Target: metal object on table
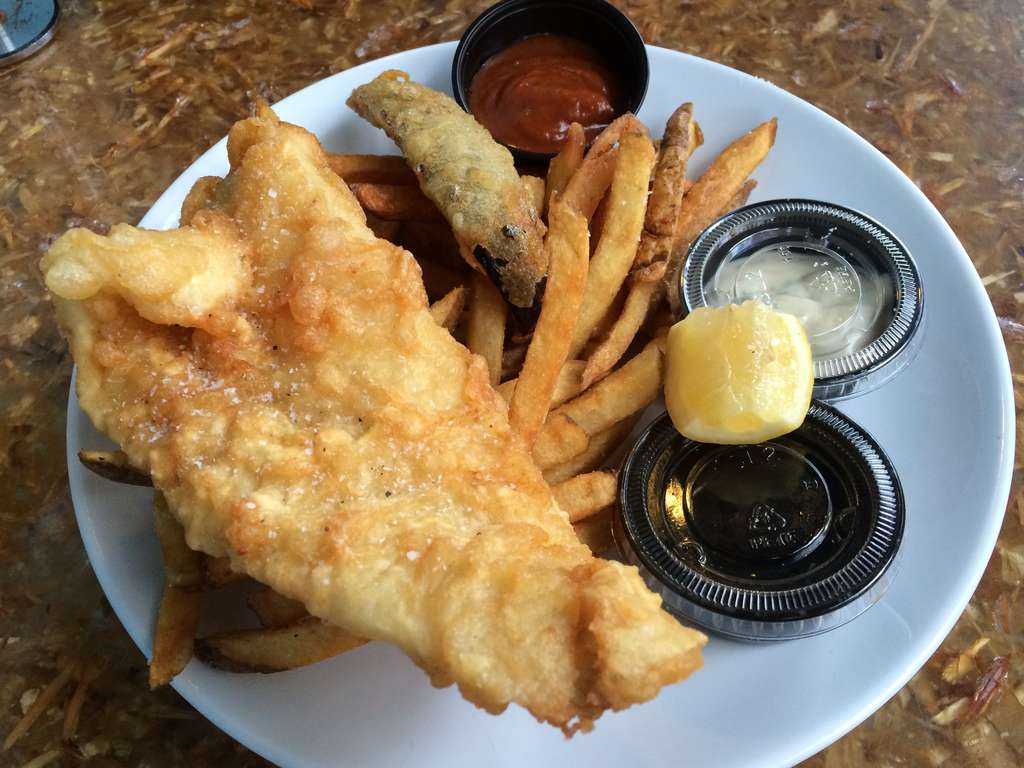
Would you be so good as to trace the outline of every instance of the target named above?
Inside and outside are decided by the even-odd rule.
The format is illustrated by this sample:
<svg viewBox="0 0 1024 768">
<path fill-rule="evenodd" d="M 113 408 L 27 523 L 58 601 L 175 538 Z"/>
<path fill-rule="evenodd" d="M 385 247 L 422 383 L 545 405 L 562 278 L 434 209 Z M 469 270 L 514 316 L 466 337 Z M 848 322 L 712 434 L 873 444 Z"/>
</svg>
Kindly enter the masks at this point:
<svg viewBox="0 0 1024 768">
<path fill-rule="evenodd" d="M 56 0 L 0 0 L 0 68 L 19 62 L 42 48 L 53 36 L 59 14 L 59 7 Z"/>
</svg>

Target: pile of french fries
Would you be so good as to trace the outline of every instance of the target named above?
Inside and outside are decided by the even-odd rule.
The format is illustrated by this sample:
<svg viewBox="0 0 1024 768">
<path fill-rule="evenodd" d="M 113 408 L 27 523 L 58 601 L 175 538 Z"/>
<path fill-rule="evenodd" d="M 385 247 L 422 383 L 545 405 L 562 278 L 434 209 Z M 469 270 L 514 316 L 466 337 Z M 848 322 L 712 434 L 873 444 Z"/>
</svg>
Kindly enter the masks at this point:
<svg viewBox="0 0 1024 768">
<path fill-rule="evenodd" d="M 400 156 L 331 155 L 331 167 L 353 190 L 376 233 L 406 247 L 420 263 L 433 319 L 486 361 L 492 385 L 508 404 L 509 423 L 532 449 L 534 459 L 581 539 L 598 553 L 609 547 L 609 513 L 617 492 L 614 472 L 600 469 L 633 427 L 640 414 L 660 394 L 664 370 L 664 335 L 680 308 L 678 277 L 691 241 L 716 218 L 744 204 L 756 183 L 748 178 L 775 142 L 776 120 L 766 121 L 728 146 L 694 184 L 686 180 L 687 161 L 704 139 L 688 102 L 674 111 L 657 146 L 639 120 L 629 113 L 612 122 L 586 151 L 582 127 L 573 123 L 562 151 L 551 161 L 545 177 L 524 174 L 522 183 L 547 227 L 545 240 L 549 269 L 539 313 L 533 322 L 512 310 L 486 276 L 468 267 L 441 212 L 420 192 L 415 176 Z M 300 604 L 261 586 L 246 599 L 261 627 L 196 639 L 203 593 L 246 577 L 231 570 L 230 562 L 193 551 L 159 491 L 154 500 L 154 519 L 166 571 L 150 667 L 152 687 L 168 683 L 195 655 L 222 669 L 244 672 L 275 672 L 314 663 L 362 645 L 364 641 L 309 615 Z M 88 469 L 116 482 L 152 485 L 120 452 L 82 451 L 78 457 Z"/>
</svg>

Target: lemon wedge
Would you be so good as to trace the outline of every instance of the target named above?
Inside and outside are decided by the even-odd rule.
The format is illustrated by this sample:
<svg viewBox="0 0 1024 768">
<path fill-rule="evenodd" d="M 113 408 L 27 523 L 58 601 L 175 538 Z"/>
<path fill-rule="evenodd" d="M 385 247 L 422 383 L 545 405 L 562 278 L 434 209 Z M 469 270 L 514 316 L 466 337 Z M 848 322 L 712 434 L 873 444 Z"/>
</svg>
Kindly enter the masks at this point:
<svg viewBox="0 0 1024 768">
<path fill-rule="evenodd" d="M 686 437 L 701 442 L 733 445 L 759 443 L 793 431 L 801 425 L 809 408 L 813 387 L 813 360 L 811 347 L 804 329 L 794 316 L 773 311 L 760 301 L 750 300 L 738 305 L 697 309 L 672 327 L 668 335 L 665 395 L 667 409 L 677 430 Z"/>
</svg>

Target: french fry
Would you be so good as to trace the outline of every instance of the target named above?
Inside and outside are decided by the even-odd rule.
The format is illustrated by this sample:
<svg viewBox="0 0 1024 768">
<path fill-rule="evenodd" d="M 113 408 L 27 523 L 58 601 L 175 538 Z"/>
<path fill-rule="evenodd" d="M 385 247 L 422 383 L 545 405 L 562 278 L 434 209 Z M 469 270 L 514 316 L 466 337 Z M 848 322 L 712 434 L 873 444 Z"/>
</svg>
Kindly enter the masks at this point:
<svg viewBox="0 0 1024 768">
<path fill-rule="evenodd" d="M 609 124 L 595 140 L 590 149 L 565 186 L 564 201 L 581 213 L 589 220 L 593 217 L 595 210 L 611 184 L 615 172 L 620 140 L 626 135 L 633 134 L 647 136 L 647 130 L 632 114 L 626 113 Z"/>
<path fill-rule="evenodd" d="M 725 207 L 733 196 L 737 194 L 754 169 L 763 161 L 774 143 L 777 130 L 777 118 L 772 118 L 744 135 L 724 150 L 693 186 L 684 198 L 676 225 L 676 238 L 688 245 Z"/>
<path fill-rule="evenodd" d="M 328 154 L 328 162 L 333 172 L 339 176 L 348 184 L 362 183 L 417 186 L 417 180 L 414 173 L 403 157 L 395 155 L 360 155 Z"/>
<path fill-rule="evenodd" d="M 626 291 L 621 288 L 618 294 L 597 325 L 591 341 L 583 348 L 588 351 L 595 341 L 603 337 L 608 332 L 615 320 L 621 313 Z"/>
<path fill-rule="evenodd" d="M 698 124 L 692 118 L 692 105 L 687 103 L 680 106 L 667 121 L 654 172 L 654 178 L 644 223 L 644 230 L 638 250 L 632 276 L 622 312 L 591 353 L 583 377 L 584 387 L 588 387 L 609 372 L 628 349 L 652 306 L 660 302 L 664 294 L 664 286 L 661 282 L 665 263 L 671 254 L 679 211 L 686 188 L 685 170 L 690 156 L 704 140 Z"/>
<path fill-rule="evenodd" d="M 587 545 L 595 556 L 602 556 L 612 549 L 614 542 L 611 526 L 610 510 L 606 508 L 597 513 L 573 525 L 574 531 L 581 542 Z"/>
<path fill-rule="evenodd" d="M 264 627 L 280 627 L 290 625 L 307 616 L 307 611 L 301 603 L 290 598 L 286 598 L 267 586 L 247 596 L 247 603 Z"/>
<path fill-rule="evenodd" d="M 655 235 L 673 237 L 684 191 L 685 172 L 688 161 L 694 152 L 703 142 L 703 135 L 692 115 L 693 105 L 687 102 L 678 107 L 667 121 L 654 172 L 647 212 L 644 223 L 644 230 Z"/>
<path fill-rule="evenodd" d="M 543 211 L 546 216 L 550 207 L 550 201 L 554 196 L 561 195 L 569 181 L 581 164 L 583 159 L 585 144 L 585 137 L 584 130 L 580 124 L 573 122 L 567 132 L 565 143 L 559 153 L 550 161 L 544 199 Z"/>
<path fill-rule="evenodd" d="M 589 472 L 601 466 L 622 444 L 639 418 L 639 414 L 636 414 L 590 438 L 586 449 L 573 458 L 550 466 L 543 470 L 544 479 L 551 485 L 556 485 L 582 473 Z"/>
<path fill-rule="evenodd" d="M 154 525 L 159 542 L 164 563 L 165 583 L 170 586 L 191 590 L 199 589 L 204 585 L 203 555 L 189 548 L 182 525 L 169 510 L 165 497 L 158 490 L 154 495 Z"/>
<path fill-rule="evenodd" d="M 580 379 L 586 363 L 580 360 L 568 360 L 562 367 L 558 374 L 554 390 L 552 394 L 550 407 L 554 408 L 575 397 L 583 390 Z M 497 391 L 507 402 L 511 400 L 519 380 L 515 378 L 504 382 L 498 386 Z"/>
<path fill-rule="evenodd" d="M 471 291 L 467 316 L 467 346 L 473 352 L 482 356 L 486 361 L 492 386 L 496 386 L 500 381 L 502 370 L 502 354 L 507 314 L 507 306 L 501 294 L 485 276 L 475 272 L 472 278 Z"/>
<path fill-rule="evenodd" d="M 619 146 L 617 163 L 609 193 L 608 214 L 599 243 L 590 264 L 585 291 L 570 349 L 574 358 L 590 337 L 614 300 L 634 261 L 643 226 L 651 167 L 654 161 L 654 148 L 649 138 L 643 135 L 629 134 L 623 137 Z"/>
<path fill-rule="evenodd" d="M 661 300 L 665 290 L 662 280 L 667 266 L 664 261 L 657 261 L 634 273 L 621 314 L 604 337 L 591 353 L 581 378 L 581 386 L 586 389 L 610 371 L 626 351 L 650 312 L 651 308 Z M 743 206 L 757 183 L 754 179 L 747 180 L 715 218 Z"/>
<path fill-rule="evenodd" d="M 592 256 L 603 236 L 604 226 L 608 216 L 608 211 L 609 195 L 606 193 L 597 206 L 590 220 L 591 248 Z"/>
<path fill-rule="evenodd" d="M 443 219 L 442 215 L 435 205 L 420 190 L 418 186 L 362 183 L 351 183 L 350 188 L 365 211 L 385 221 L 439 221 Z"/>
<path fill-rule="evenodd" d="M 748 179 L 734 196 L 729 201 L 718 216 L 724 215 L 744 206 L 747 202 L 750 195 L 757 186 L 757 181 L 753 179 Z"/>
<path fill-rule="evenodd" d="M 429 311 L 435 322 L 450 331 L 455 329 L 461 317 L 465 302 L 465 288 L 460 285 L 450 291 L 442 298 L 431 305 Z"/>
<path fill-rule="evenodd" d="M 632 281 L 621 313 L 600 343 L 590 354 L 581 377 L 580 384 L 583 389 L 587 389 L 610 371 L 626 352 L 646 318 L 652 305 L 664 293 L 664 286 L 659 279 L 642 281 Z"/>
<path fill-rule="evenodd" d="M 589 221 L 593 217 L 598 205 L 610 186 L 615 171 L 618 152 L 618 147 L 614 147 L 599 155 L 593 155 L 593 148 L 586 156 L 574 175 L 570 179 L 562 196 L 564 202 L 581 213 Z"/>
<path fill-rule="evenodd" d="M 152 690 L 169 682 L 182 671 L 192 657 L 196 630 L 199 622 L 201 593 L 165 584 L 161 601 L 154 635 L 153 652 L 149 669 L 149 683 Z"/>
<path fill-rule="evenodd" d="M 676 227 L 676 237 L 665 278 L 668 297 L 673 310 L 678 313 L 681 308 L 678 280 L 678 276 L 691 242 L 716 218 L 719 213 L 740 190 L 746 180 L 771 149 L 776 136 L 777 118 L 772 119 L 758 126 L 726 148 L 699 179 L 684 197 Z"/>
<path fill-rule="evenodd" d="M 624 136 L 632 134 L 645 136 L 649 135 L 646 126 L 631 113 L 627 112 L 614 120 L 597 136 L 592 144 L 588 155 L 595 152 L 599 155 L 606 152 L 621 141 Z"/>
<path fill-rule="evenodd" d="M 637 254 L 636 265 L 644 265 L 669 258 L 675 237 L 676 227 L 686 187 L 685 173 L 689 158 L 703 142 L 703 135 L 692 115 L 692 104 L 684 103 L 672 114 L 666 123 L 664 135 L 654 173 L 652 188 L 644 223 L 644 233 Z"/>
<path fill-rule="evenodd" d="M 542 471 L 573 458 L 587 450 L 590 440 L 585 430 L 564 414 L 552 413 L 539 433 L 532 452 L 535 463 Z"/>
<path fill-rule="evenodd" d="M 660 391 L 664 373 L 663 338 L 657 338 L 648 343 L 643 350 L 621 367 L 573 400 L 559 407 L 552 415 L 565 415 L 592 437 L 644 408 L 656 399 Z"/>
<path fill-rule="evenodd" d="M 633 273 L 634 283 L 639 284 L 662 281 L 667 271 L 668 263 L 660 260 L 638 269 Z M 748 179 L 733 196 L 713 218 L 713 220 L 722 216 L 745 205 L 750 195 L 757 185 L 757 181 L 753 179 Z M 657 299 L 661 299 L 661 291 L 655 294 Z"/>
<path fill-rule="evenodd" d="M 152 486 L 152 480 L 149 475 L 133 467 L 130 463 L 126 454 L 121 451 L 83 451 L 78 452 L 79 461 L 90 471 L 106 479 L 125 484 L 140 486 Z"/>
<path fill-rule="evenodd" d="M 539 434 L 533 453 L 536 464 L 545 472 L 582 454 L 589 448 L 591 438 L 642 410 L 658 397 L 664 373 L 663 349 L 664 338 L 656 338 L 626 364 L 577 397 L 553 411 Z M 584 447 L 580 448 L 579 430 L 587 437 Z"/>
<path fill-rule="evenodd" d="M 544 179 L 537 176 L 529 175 L 524 175 L 520 177 L 527 192 L 527 197 L 531 202 L 538 215 L 540 215 L 544 210 L 546 191 L 546 183 Z"/>
<path fill-rule="evenodd" d="M 566 361 L 573 329 L 576 325 L 587 281 L 589 251 L 587 223 L 583 216 L 557 198 L 551 205 L 548 235 L 544 246 L 548 249 L 549 273 L 542 307 L 509 408 L 509 423 L 531 446 L 547 415 L 560 372 Z"/>
<path fill-rule="evenodd" d="M 554 486 L 552 492 L 561 509 L 567 513 L 570 522 L 576 523 L 614 504 L 617 490 L 617 481 L 614 473 L 606 471 L 596 471 L 578 475 Z"/>
<path fill-rule="evenodd" d="M 316 663 L 365 644 L 365 640 L 355 638 L 343 630 L 310 616 L 286 626 L 221 633 L 199 640 L 196 645 L 196 656 L 212 666 L 234 672 L 256 672 L 269 673 L 288 670 Z"/>
<path fill-rule="evenodd" d="M 204 583 L 207 588 L 217 588 L 246 579 L 246 574 L 235 572 L 231 566 L 230 559 L 226 557 L 217 557 L 203 556 Z"/>
</svg>

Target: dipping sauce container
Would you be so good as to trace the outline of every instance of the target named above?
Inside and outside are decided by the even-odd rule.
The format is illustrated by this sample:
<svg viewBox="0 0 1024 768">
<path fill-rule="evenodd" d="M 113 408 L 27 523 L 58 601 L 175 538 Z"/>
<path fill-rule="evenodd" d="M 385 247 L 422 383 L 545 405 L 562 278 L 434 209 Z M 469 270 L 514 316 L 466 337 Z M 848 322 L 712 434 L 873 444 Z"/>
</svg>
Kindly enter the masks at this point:
<svg viewBox="0 0 1024 768">
<path fill-rule="evenodd" d="M 620 469 L 617 512 L 612 528 L 623 558 L 637 566 L 651 588 L 663 596 L 665 608 L 683 620 L 732 638 L 759 641 L 800 638 L 831 630 L 855 618 L 881 598 L 894 577 L 905 524 L 905 501 L 897 470 L 869 433 L 823 401 L 850 397 L 880 386 L 907 365 L 920 342 L 923 305 L 920 277 L 908 251 L 887 229 L 860 213 L 825 202 L 791 199 L 751 204 L 717 220 L 692 243 L 680 280 L 685 311 L 755 299 L 797 317 L 807 332 L 814 358 L 814 397 L 803 425 L 789 434 L 755 445 L 723 446 L 694 442 L 677 433 L 667 413 L 653 422 L 632 447 Z"/>
<path fill-rule="evenodd" d="M 912 358 L 919 342 L 924 306 L 920 277 L 908 250 L 889 231 L 865 215 L 837 205 L 812 200 L 786 199 L 748 205 L 717 220 L 692 243 L 681 277 L 681 295 L 687 312 L 702 306 L 718 306 L 757 298 L 777 310 L 797 316 L 806 330 L 814 352 L 815 397 L 834 402 L 878 387 L 901 370 Z"/>
<path fill-rule="evenodd" d="M 511 44 L 488 59 L 474 77 L 470 85 L 469 102 L 473 115 L 498 140 L 510 147 L 536 153 L 558 152 L 565 140 L 570 124 L 575 121 L 584 128 L 584 137 L 589 144 L 618 115 L 623 114 L 623 87 L 618 76 L 597 51 L 582 41 L 569 36 L 544 33 L 529 36 Z"/>
<path fill-rule="evenodd" d="M 475 78 L 488 64 L 501 63 L 497 58 L 512 46 L 527 44 L 527 48 L 544 48 L 544 42 L 527 43 L 532 36 L 551 35 L 568 43 L 562 48 L 565 60 L 585 61 L 589 56 L 601 79 L 609 79 L 614 114 L 602 114 L 601 119 L 639 110 L 647 90 L 649 67 L 644 41 L 629 17 L 605 0 L 504 0 L 487 9 L 468 27 L 459 42 L 452 62 L 452 89 L 455 100 L 467 111 L 472 111 L 475 99 L 471 98 Z M 533 93 L 538 97 L 538 107 L 556 131 L 555 120 L 562 120 L 566 129 L 574 117 L 575 106 L 544 84 L 538 88 L 535 76 L 524 83 L 511 77 L 499 79 L 512 89 L 504 103 L 520 110 L 530 110 L 529 96 Z M 497 127 L 486 124 L 495 116 L 483 113 L 476 117 L 494 133 L 496 140 L 506 145 L 520 164 L 545 163 L 557 150 L 557 146 L 541 142 L 536 147 L 518 146 L 511 139 L 524 136 L 519 130 L 507 135 Z M 582 85 L 569 67 L 560 72 L 556 67 L 548 74 L 552 84 L 570 90 L 577 87 L 585 100 L 594 99 L 598 91 L 593 82 Z M 558 103 L 567 104 L 565 116 L 554 115 L 546 108 Z M 501 100 L 502 94 L 491 93 L 482 101 Z M 584 103 L 579 114 L 596 113 Z M 541 119 L 540 113 L 530 119 Z"/>
<path fill-rule="evenodd" d="M 830 406 L 814 402 L 803 425 L 791 434 L 757 445 L 723 446 L 693 442 L 678 433 L 665 413 L 649 426 L 626 456 L 619 475 L 618 514 L 613 517 L 613 533 L 625 560 L 637 566 L 651 589 L 663 597 L 665 608 L 680 618 L 715 633 L 746 640 L 781 640 L 820 634 L 852 620 L 880 599 L 892 580 L 905 522 L 904 498 L 897 473 L 885 453 L 865 431 Z"/>
</svg>

